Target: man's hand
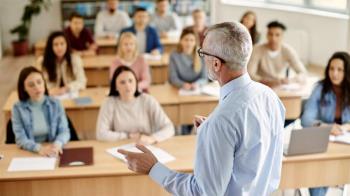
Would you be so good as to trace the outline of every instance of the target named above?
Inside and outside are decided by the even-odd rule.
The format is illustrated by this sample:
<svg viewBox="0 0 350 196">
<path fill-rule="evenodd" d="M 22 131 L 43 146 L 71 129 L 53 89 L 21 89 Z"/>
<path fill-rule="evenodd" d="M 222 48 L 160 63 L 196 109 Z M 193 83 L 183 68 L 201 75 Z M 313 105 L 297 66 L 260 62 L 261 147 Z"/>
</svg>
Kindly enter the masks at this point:
<svg viewBox="0 0 350 196">
<path fill-rule="evenodd" d="M 197 115 L 195 115 L 193 121 L 193 123 L 196 129 L 197 128 L 208 118 L 203 116 Z"/>
<path fill-rule="evenodd" d="M 128 167 L 131 170 L 138 173 L 146 174 L 148 175 L 153 166 L 158 162 L 157 158 L 153 155 L 151 151 L 147 149 L 144 145 L 138 144 L 136 144 L 136 147 L 144 153 L 137 153 L 119 149 L 118 152 L 124 155 L 127 161 Z"/>
</svg>

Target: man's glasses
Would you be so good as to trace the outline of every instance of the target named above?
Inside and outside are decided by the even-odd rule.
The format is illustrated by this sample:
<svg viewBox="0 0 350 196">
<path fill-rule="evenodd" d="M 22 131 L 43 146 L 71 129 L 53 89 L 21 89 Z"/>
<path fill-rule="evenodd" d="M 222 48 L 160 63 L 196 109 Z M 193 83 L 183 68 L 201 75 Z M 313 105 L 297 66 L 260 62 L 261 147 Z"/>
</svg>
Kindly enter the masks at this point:
<svg viewBox="0 0 350 196">
<path fill-rule="evenodd" d="M 199 48 L 197 51 L 197 52 L 199 56 L 199 57 L 204 58 L 205 55 L 214 57 L 220 60 L 222 64 L 223 63 L 226 63 L 226 61 L 220 57 L 217 56 L 209 53 L 202 50 L 202 48 Z"/>
</svg>

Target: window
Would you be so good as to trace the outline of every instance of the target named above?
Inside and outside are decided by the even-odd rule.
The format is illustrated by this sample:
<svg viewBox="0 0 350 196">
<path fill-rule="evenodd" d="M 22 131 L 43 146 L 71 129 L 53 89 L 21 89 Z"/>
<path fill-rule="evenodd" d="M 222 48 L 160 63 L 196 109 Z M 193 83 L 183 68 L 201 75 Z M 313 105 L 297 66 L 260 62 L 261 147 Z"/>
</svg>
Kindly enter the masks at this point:
<svg viewBox="0 0 350 196">
<path fill-rule="evenodd" d="M 305 0 L 266 0 L 268 1 L 276 3 L 287 4 L 302 5 L 303 5 L 304 1 Z"/>
<path fill-rule="evenodd" d="M 349 14 L 350 12 L 349 10 L 350 6 L 350 0 L 220 0 L 223 2 L 241 3 L 255 2 L 272 4 L 279 5 L 285 5 L 298 7 L 305 8 L 313 9 L 317 10 L 333 12 L 343 14 Z"/>
<path fill-rule="evenodd" d="M 333 9 L 342 10 L 346 10 L 347 6 L 347 0 L 311 0 L 311 2 L 310 2 L 313 7 L 318 7 L 326 9 Z"/>
</svg>

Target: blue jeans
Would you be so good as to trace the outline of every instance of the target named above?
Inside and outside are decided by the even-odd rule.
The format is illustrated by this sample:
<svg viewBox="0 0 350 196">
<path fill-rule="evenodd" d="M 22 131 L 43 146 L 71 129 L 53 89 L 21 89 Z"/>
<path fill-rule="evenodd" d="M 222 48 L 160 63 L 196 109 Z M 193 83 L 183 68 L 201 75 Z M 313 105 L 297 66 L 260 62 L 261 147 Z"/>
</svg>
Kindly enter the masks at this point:
<svg viewBox="0 0 350 196">
<path fill-rule="evenodd" d="M 310 196 L 325 196 L 327 192 L 328 188 L 329 187 L 319 187 L 315 188 L 309 188 L 309 190 Z"/>
</svg>

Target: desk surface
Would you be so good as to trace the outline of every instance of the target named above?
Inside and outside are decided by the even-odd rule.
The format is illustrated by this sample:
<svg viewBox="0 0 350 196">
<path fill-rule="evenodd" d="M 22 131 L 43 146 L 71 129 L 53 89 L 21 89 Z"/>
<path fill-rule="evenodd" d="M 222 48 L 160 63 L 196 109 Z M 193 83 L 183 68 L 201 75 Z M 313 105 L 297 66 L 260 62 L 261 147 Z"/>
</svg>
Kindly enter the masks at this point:
<svg viewBox="0 0 350 196">
<path fill-rule="evenodd" d="M 117 44 L 117 39 L 115 38 L 99 38 L 95 39 L 96 43 L 99 47 L 115 47 Z M 179 41 L 179 38 L 174 37 L 171 37 L 167 38 L 161 38 L 160 41 L 162 45 L 177 45 Z M 43 39 L 36 42 L 34 47 L 37 49 L 41 49 L 45 48 L 46 43 L 46 39 Z"/>
<path fill-rule="evenodd" d="M 174 87 L 168 84 L 162 85 L 155 85 L 150 87 L 149 92 L 153 96 L 158 100 L 161 105 L 167 105 L 178 104 L 181 102 L 198 102 L 217 101 L 218 99 L 217 97 L 205 95 L 187 96 L 181 96 L 178 94 L 178 90 Z M 92 103 L 85 105 L 76 105 L 74 100 L 68 99 L 62 101 L 62 105 L 67 109 L 82 108 L 93 108 L 100 107 L 105 97 L 108 95 L 109 90 L 108 86 L 104 88 L 90 88 L 83 90 L 79 92 L 79 97 L 84 97 L 86 96 L 92 98 Z M 7 112 L 11 111 L 13 106 L 18 100 L 17 92 L 13 91 L 8 98 L 3 108 L 3 112 Z"/>
<path fill-rule="evenodd" d="M 68 178 L 69 177 L 86 177 L 109 176 L 137 175 L 128 169 L 125 163 L 109 154 L 104 150 L 131 142 L 129 141 L 121 141 L 112 143 L 95 141 L 88 141 L 70 142 L 65 146 L 66 148 L 73 147 L 83 147 L 92 146 L 94 154 L 94 163 L 92 166 L 68 167 L 60 168 L 57 163 L 54 171 L 24 172 L 6 172 L 12 157 L 28 157 L 39 156 L 27 151 L 21 150 L 15 145 L 0 145 L 0 152 L 4 154 L 4 159 L 0 160 L 0 181 L 32 179 Z M 176 160 L 168 163 L 166 165 L 175 170 L 186 172 L 191 172 L 193 167 L 195 144 L 195 136 L 177 136 L 156 145 L 158 147 L 168 152 L 172 155 L 176 157 Z"/>
<path fill-rule="evenodd" d="M 114 60 L 115 60 L 116 56 L 114 55 L 108 54 L 104 54 L 106 55 L 87 56 L 82 57 L 83 63 L 85 69 L 109 69 L 109 68 Z M 160 60 L 146 60 L 148 64 L 152 67 L 163 66 L 167 66 L 169 63 L 169 54 L 163 54 Z"/>
<path fill-rule="evenodd" d="M 25 172 L 6 172 L 12 157 L 18 157 L 39 156 L 32 153 L 19 149 L 14 145 L 0 145 L 0 152 L 4 154 L 5 158 L 0 161 L 0 181 L 28 180 L 39 179 L 68 178 L 72 178 L 112 176 L 125 176 L 138 175 L 128 170 L 126 165 L 121 161 L 104 152 L 108 148 L 128 143 L 128 141 L 123 141 L 112 143 L 106 143 L 95 141 L 80 141 L 78 142 L 71 142 L 65 147 L 74 147 L 93 146 L 94 150 L 94 165 L 89 166 L 62 168 L 57 168 L 53 171 Z M 287 187 L 288 183 L 300 179 L 300 170 L 298 174 L 288 171 L 301 164 L 309 164 L 308 167 L 317 168 L 319 163 L 330 161 L 335 165 L 328 165 L 329 168 L 318 168 L 318 171 L 326 170 L 332 170 L 332 167 L 336 167 L 337 163 L 333 161 L 350 160 L 350 145 L 331 143 L 330 142 L 327 153 L 299 156 L 283 158 L 282 177 L 281 185 Z M 177 136 L 156 145 L 176 157 L 175 161 L 165 164 L 171 169 L 184 172 L 192 172 L 194 163 L 195 153 L 195 136 Z M 339 175 L 346 175 L 346 178 L 342 182 L 349 182 L 350 180 L 349 174 L 344 174 L 340 173 Z M 316 179 L 317 175 L 318 174 L 309 174 L 315 176 Z M 303 186 L 301 184 L 297 186 Z M 342 167 L 343 169 L 347 167 Z"/>
<path fill-rule="evenodd" d="M 185 96 L 181 96 L 178 94 L 178 90 L 174 87 L 168 84 L 162 85 L 155 85 L 150 87 L 149 92 L 153 96 L 159 101 L 161 105 L 167 105 L 183 103 L 194 103 L 199 102 L 197 103 L 212 101 L 217 101 L 219 97 L 205 95 Z M 70 109 L 92 108 L 100 107 L 104 99 L 107 95 L 109 91 L 108 87 L 103 88 L 90 88 L 80 91 L 79 96 L 82 97 L 87 96 L 92 99 L 92 103 L 87 105 L 76 105 L 73 100 L 63 100 L 62 103 L 66 109 Z M 8 98 L 3 108 L 3 112 L 10 112 L 14 104 L 18 99 L 16 91 L 13 91 Z M 300 97 L 303 95 L 294 91 L 287 91 L 279 90 L 275 92 L 279 95 L 281 99 L 286 98 L 291 98 Z"/>
</svg>

